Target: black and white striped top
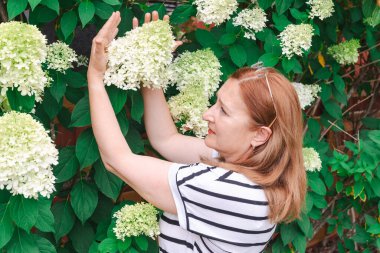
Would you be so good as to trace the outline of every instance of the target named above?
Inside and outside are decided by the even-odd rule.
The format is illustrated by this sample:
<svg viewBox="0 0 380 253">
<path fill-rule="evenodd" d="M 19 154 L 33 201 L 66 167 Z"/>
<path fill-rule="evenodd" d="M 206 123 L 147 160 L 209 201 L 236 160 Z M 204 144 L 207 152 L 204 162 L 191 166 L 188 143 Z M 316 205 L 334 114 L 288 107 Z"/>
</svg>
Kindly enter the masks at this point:
<svg viewBox="0 0 380 253">
<path fill-rule="evenodd" d="M 218 167 L 214 167 L 201 163 L 187 165 L 175 164 L 169 170 L 169 182 L 176 206 L 178 215 L 164 213 L 160 221 L 160 227 L 161 233 L 159 237 L 160 252 L 165 253 L 207 252 L 222 253 L 228 252 L 239 253 L 249 252 L 250 253 L 262 251 L 274 232 L 276 225 L 269 222 L 267 215 L 269 209 L 267 199 L 261 186 L 253 183 L 243 175 Z"/>
</svg>

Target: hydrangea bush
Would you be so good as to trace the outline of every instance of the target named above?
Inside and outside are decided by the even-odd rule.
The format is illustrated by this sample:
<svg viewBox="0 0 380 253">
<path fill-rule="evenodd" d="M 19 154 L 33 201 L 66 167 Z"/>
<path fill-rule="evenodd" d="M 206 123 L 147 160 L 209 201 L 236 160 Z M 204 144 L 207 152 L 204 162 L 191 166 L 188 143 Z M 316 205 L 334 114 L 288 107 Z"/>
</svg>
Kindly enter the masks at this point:
<svg viewBox="0 0 380 253">
<path fill-rule="evenodd" d="M 288 224 L 279 224 L 265 252 L 317 252 L 327 250 L 334 252 L 375 252 L 380 246 L 379 211 L 380 190 L 379 149 L 380 140 L 377 98 L 380 52 L 379 17 L 380 7 L 378 1 L 296 0 L 182 1 L 170 15 L 170 25 L 175 36 L 185 43 L 172 54 L 180 56 L 171 67 L 176 71 L 169 75 L 167 66 L 171 63 L 173 39 L 167 22 L 153 32 L 141 33 L 146 27 L 130 32 L 134 15 L 144 24 L 144 13 L 157 10 L 162 18 L 166 11 L 165 5 L 157 2 L 151 5 L 149 1 L 92 0 L 88 1 L 20 1 L 0 1 L 0 19 L 0 117 L 10 110 L 26 112 L 43 125 L 59 149 L 58 164 L 53 166 L 56 192 L 40 188 L 53 183 L 35 183 L 52 180 L 50 174 L 38 173 L 28 178 L 16 176 L 0 189 L 0 251 L 15 252 L 22 247 L 24 252 L 159 252 L 156 241 L 146 235 L 124 237 L 124 242 L 115 235 L 116 218 L 112 215 L 132 194 L 120 179 L 107 171 L 102 162 L 91 127 L 86 75 L 86 66 L 78 56 L 78 63 L 62 72 L 45 68 L 47 50 L 45 37 L 37 30 L 50 31 L 48 41 L 59 40 L 88 57 L 92 38 L 88 32 L 100 28 L 113 11 L 120 10 L 122 18 L 113 53 L 109 52 L 115 63 L 112 68 L 114 78 L 106 88 L 123 134 L 135 153 L 152 153 L 142 122 L 143 102 L 138 89 L 141 84 L 152 87 L 165 87 L 168 83 L 181 87 L 179 93 L 174 86 L 169 86 L 165 94 L 178 116 L 177 126 L 188 134 L 200 136 L 207 129 L 200 119 L 207 106 L 215 102 L 215 87 L 219 86 L 237 69 L 261 61 L 266 66 L 275 67 L 294 84 L 303 105 L 304 131 L 304 158 L 308 181 L 308 191 L 303 214 L 300 219 Z M 183 56 L 199 51 L 212 52 L 218 60 L 220 67 L 211 55 L 200 59 L 208 60 L 198 65 Z M 42 141 L 23 152 L 43 161 L 40 155 L 46 150 Z M 10 130 L 8 122 L 1 130 L 0 140 L 10 139 L 11 134 L 21 131 L 19 124 Z M 1 177 L 27 171 L 28 167 L 11 171 L 1 163 Z M 124 70 L 121 61 L 136 64 L 129 59 L 134 56 L 147 61 Z M 21 189 L 20 181 L 28 183 L 27 195 L 11 193 L 11 189 Z M 163 42 L 153 51 L 136 52 L 143 48 L 153 48 L 150 43 Z M 134 38 L 142 37 L 136 44 L 122 42 L 124 37 Z M 138 71 L 142 76 L 152 78 L 156 83 L 136 79 Z M 199 85 L 190 86 L 180 80 L 194 80 Z M 191 68 L 204 71 L 198 76 L 190 74 Z M 0 156 L 10 156 L 10 144 Z M 20 134 L 22 141 L 30 135 Z M 134 90 L 122 91 L 117 86 Z M 36 138 L 29 129 L 24 131 Z M 151 61 L 157 61 L 158 65 L 154 67 Z M 202 81 L 207 85 L 200 89 Z M 133 80 L 125 81 L 130 75 Z M 190 109 L 190 103 L 197 103 Z"/>
</svg>

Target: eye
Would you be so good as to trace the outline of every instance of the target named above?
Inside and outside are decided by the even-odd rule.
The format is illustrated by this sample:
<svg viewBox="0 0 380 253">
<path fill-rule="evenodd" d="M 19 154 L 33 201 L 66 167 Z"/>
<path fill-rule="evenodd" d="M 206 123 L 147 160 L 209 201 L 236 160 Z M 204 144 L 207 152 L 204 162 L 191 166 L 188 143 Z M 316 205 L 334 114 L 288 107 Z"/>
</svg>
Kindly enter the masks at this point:
<svg viewBox="0 0 380 253">
<path fill-rule="evenodd" d="M 227 114 L 223 107 L 221 105 L 221 109 L 222 113 L 227 115 Z"/>
</svg>

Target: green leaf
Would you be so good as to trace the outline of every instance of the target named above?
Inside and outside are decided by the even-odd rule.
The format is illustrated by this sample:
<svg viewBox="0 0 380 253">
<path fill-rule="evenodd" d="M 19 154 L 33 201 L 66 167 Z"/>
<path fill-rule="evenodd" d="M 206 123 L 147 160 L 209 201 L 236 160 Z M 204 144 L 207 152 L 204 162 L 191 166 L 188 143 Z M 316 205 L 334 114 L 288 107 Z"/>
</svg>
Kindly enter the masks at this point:
<svg viewBox="0 0 380 253">
<path fill-rule="evenodd" d="M 371 182 L 370 185 L 372 189 L 377 197 L 380 197 L 380 179 L 379 179 L 375 177 L 374 177 Z"/>
<path fill-rule="evenodd" d="M 7 11 L 9 20 L 11 20 L 15 17 L 20 14 L 26 9 L 28 2 L 28 0 L 8 0 L 7 3 Z"/>
<path fill-rule="evenodd" d="M 33 239 L 36 243 L 40 253 L 55 253 L 57 252 L 54 246 L 50 241 L 45 238 L 35 235 L 33 235 Z"/>
<path fill-rule="evenodd" d="M 10 215 L 12 219 L 16 224 L 19 227 L 23 229 L 29 233 L 30 229 L 34 226 L 37 220 L 38 214 L 38 201 L 34 199 L 27 199 L 20 195 L 16 195 L 11 197 L 9 204 L 10 211 Z"/>
<path fill-rule="evenodd" d="M 313 192 L 311 192 L 310 195 L 312 195 L 313 201 L 313 205 L 318 208 L 321 209 L 326 207 L 327 206 L 327 202 L 324 197 L 324 196 L 321 195 Z M 310 218 L 316 219 L 315 218 L 310 216 Z"/>
<path fill-rule="evenodd" d="M 83 225 L 78 222 L 77 222 L 72 230 L 69 235 L 70 238 L 74 248 L 78 253 L 88 253 L 90 247 L 92 243 L 95 238 L 95 233 L 92 227 L 88 222 Z"/>
<path fill-rule="evenodd" d="M 123 90 L 120 89 L 115 86 L 107 86 L 106 89 L 111 102 L 112 106 L 114 110 L 115 114 L 118 114 L 122 109 L 127 100 L 127 91 Z"/>
<path fill-rule="evenodd" d="M 280 15 L 282 14 L 290 7 L 294 0 L 277 0 L 275 1 L 276 5 L 276 9 L 277 11 Z"/>
<path fill-rule="evenodd" d="M 150 13 L 154 11 L 157 11 L 159 15 L 159 18 L 162 19 L 166 13 L 166 8 L 164 3 L 154 3 L 156 4 L 149 5 L 144 11 L 144 13 Z"/>
<path fill-rule="evenodd" d="M 361 193 L 364 189 L 364 184 L 360 181 L 358 181 L 354 183 L 354 198 L 357 198 Z"/>
<path fill-rule="evenodd" d="M 119 195 L 123 181 L 118 177 L 111 173 L 107 171 L 102 161 L 98 160 L 94 165 L 95 171 L 94 179 L 96 184 L 101 192 L 108 197 L 114 199 L 112 200 L 116 201 Z"/>
<path fill-rule="evenodd" d="M 33 10 L 35 11 L 30 12 L 30 19 L 29 17 L 30 24 L 35 24 L 35 25 L 43 23 L 47 23 L 53 21 L 56 17 L 57 19 L 57 13 L 54 11 L 45 6 L 43 6 L 40 4 Z"/>
<path fill-rule="evenodd" d="M 86 79 L 81 73 L 73 71 L 74 70 L 68 69 L 65 74 L 64 78 L 68 85 L 74 88 L 81 88 L 87 86 L 87 81 Z"/>
<path fill-rule="evenodd" d="M 321 91 L 320 95 L 322 102 L 325 102 L 329 100 L 332 94 L 332 89 L 330 85 L 325 84 L 321 84 Z"/>
<path fill-rule="evenodd" d="M 41 3 L 43 5 L 44 5 L 50 9 L 54 11 L 59 15 L 59 8 L 60 10 L 59 0 L 42 0 Z"/>
<path fill-rule="evenodd" d="M 301 229 L 306 237 L 306 235 L 307 235 L 311 226 L 310 220 L 308 216 L 304 214 L 302 214 L 301 217 L 301 219 L 297 219 L 296 221 L 298 225 Z"/>
<path fill-rule="evenodd" d="M 100 156 L 97 144 L 91 127 L 83 132 L 82 132 L 79 137 L 76 144 L 76 155 L 80 164 L 80 169 L 82 169 L 92 164 L 97 160 L 101 157 Z"/>
<path fill-rule="evenodd" d="M 271 6 L 274 0 L 258 0 L 258 3 L 261 8 L 265 10 Z"/>
<path fill-rule="evenodd" d="M 114 11 L 114 9 L 108 4 L 103 3 L 105 2 L 96 1 L 94 2 L 95 10 L 95 15 L 96 15 L 101 18 L 101 19 L 106 20 L 111 16 Z"/>
<path fill-rule="evenodd" d="M 13 110 L 21 112 L 25 112 L 27 113 L 31 111 L 33 109 L 35 101 L 35 97 L 34 95 L 30 96 L 22 96 L 20 92 L 14 88 L 12 89 L 8 89 L 6 93 L 10 106 Z"/>
<path fill-rule="evenodd" d="M 341 109 L 337 103 L 334 100 L 330 99 L 324 102 L 322 101 L 326 110 L 333 118 L 337 119 L 341 119 L 342 117 L 342 113 Z"/>
<path fill-rule="evenodd" d="M 53 171 L 55 176 L 56 176 L 56 183 L 61 183 L 66 181 L 70 179 L 78 172 L 79 168 L 79 162 L 75 155 L 75 147 L 73 146 L 66 146 L 59 151 L 59 157 L 58 164 L 54 167 Z"/>
<path fill-rule="evenodd" d="M 290 73 L 288 72 L 292 71 L 295 66 L 295 61 L 298 61 L 294 58 L 288 59 L 286 56 L 284 59 L 283 58 L 281 63 L 282 65 L 283 70 L 284 68 L 285 73 Z"/>
<path fill-rule="evenodd" d="M 15 229 L 12 221 L 10 215 L 10 209 L 8 204 L 0 204 L 0 249 L 4 247 L 9 241 L 11 239 Z"/>
<path fill-rule="evenodd" d="M 123 240 L 125 241 L 119 240 L 117 240 L 117 245 L 118 249 L 120 252 L 124 252 L 131 246 L 132 242 L 132 241 L 131 237 L 127 237 Z"/>
<path fill-rule="evenodd" d="M 54 216 L 55 225 L 54 223 L 55 232 L 54 236 L 56 241 L 58 242 L 58 241 L 61 237 L 69 232 L 73 228 L 75 220 L 75 215 L 71 206 L 69 202 L 66 200 L 67 201 L 55 203 L 52 208 L 52 212 Z"/>
<path fill-rule="evenodd" d="M 291 24 L 291 23 L 285 15 L 278 15 L 277 13 L 273 13 L 272 16 L 273 20 L 275 24 L 276 29 L 280 31 L 283 31 L 287 25 Z"/>
<path fill-rule="evenodd" d="M 55 117 L 59 112 L 62 107 L 63 102 L 62 98 L 61 101 L 58 103 L 47 88 L 47 91 L 45 88 L 43 103 L 42 101 L 42 106 L 47 115 L 48 115 L 50 120 L 53 120 Z"/>
<path fill-rule="evenodd" d="M 112 238 L 107 238 L 101 242 L 98 247 L 98 250 L 102 253 L 113 253 L 117 252 L 118 248 L 117 247 L 117 240 Z"/>
<path fill-rule="evenodd" d="M 144 106 L 143 99 L 140 92 L 138 91 L 132 91 L 130 94 L 132 102 L 131 113 L 131 118 L 140 123 L 144 112 Z"/>
<path fill-rule="evenodd" d="M 182 24 L 183 23 L 190 19 L 191 16 L 195 16 L 196 14 L 196 7 L 192 4 L 184 4 L 175 8 L 170 17 L 170 23 L 172 23 L 174 25 Z"/>
<path fill-rule="evenodd" d="M 52 212 L 51 211 L 51 201 L 47 199 L 40 199 L 38 202 L 38 217 L 35 225 L 40 231 L 47 232 L 55 232 L 54 229 L 54 217 Z"/>
<path fill-rule="evenodd" d="M 28 0 L 28 1 L 30 5 L 32 10 L 34 10 L 34 8 L 42 1 L 40 0 Z"/>
<path fill-rule="evenodd" d="M 118 123 L 120 127 L 121 133 L 122 131 L 123 136 L 126 136 L 127 133 L 129 128 L 129 122 L 125 110 L 123 110 L 117 114 L 117 117 Z"/>
<path fill-rule="evenodd" d="M 278 63 L 279 59 L 280 58 L 276 55 L 272 53 L 267 53 L 263 55 L 259 58 L 259 61 L 262 61 L 264 65 L 265 66 L 269 67 L 273 67 Z"/>
<path fill-rule="evenodd" d="M 299 234 L 296 234 L 294 239 L 293 242 L 292 240 L 293 244 L 297 250 L 297 252 L 305 252 L 306 250 L 306 244 L 307 242 L 306 237 L 298 233 Z"/>
<path fill-rule="evenodd" d="M 314 204 L 313 201 L 313 195 L 309 193 L 307 193 L 306 198 L 306 202 L 305 200 L 306 205 L 306 209 L 305 212 L 308 213 L 310 212 Z"/>
<path fill-rule="evenodd" d="M 247 59 L 247 55 L 245 50 L 243 46 L 239 44 L 233 44 L 229 49 L 229 54 L 233 63 L 239 67 L 241 67 L 246 63 Z"/>
<path fill-rule="evenodd" d="M 137 154 L 142 153 L 145 151 L 144 148 L 144 143 L 141 138 L 140 134 L 134 127 L 130 126 L 127 134 L 126 139 L 133 153 Z"/>
<path fill-rule="evenodd" d="M 225 33 L 227 34 L 223 34 L 219 40 L 218 44 L 225 46 L 233 44 L 236 40 L 236 35 L 232 33 Z"/>
<path fill-rule="evenodd" d="M 368 135 L 369 138 L 376 143 L 380 145 L 380 130 L 373 130 L 369 132 Z"/>
<path fill-rule="evenodd" d="M 378 223 L 371 225 L 367 230 L 367 232 L 372 234 L 379 235 L 380 233 L 380 224 Z"/>
<path fill-rule="evenodd" d="M 61 26 L 61 30 L 66 40 L 72 33 L 73 33 L 77 25 L 78 19 L 77 15 L 74 10 L 72 10 L 63 14 L 60 22 Z"/>
<path fill-rule="evenodd" d="M 118 0 L 104 0 L 102 1 L 110 5 L 119 5 L 120 3 L 120 1 Z"/>
<path fill-rule="evenodd" d="M 195 32 L 195 35 L 198 42 L 205 48 L 209 47 L 212 44 L 216 44 L 217 42 L 217 41 L 213 34 L 210 32 L 206 30 L 201 29 L 197 29 Z"/>
<path fill-rule="evenodd" d="M 343 189 L 343 182 L 339 181 L 337 181 L 336 184 L 336 189 L 337 193 L 340 193 Z"/>
<path fill-rule="evenodd" d="M 61 74 L 57 72 L 51 86 L 49 88 L 51 94 L 55 99 L 57 102 L 58 104 L 66 92 L 66 85 Z"/>
<path fill-rule="evenodd" d="M 83 224 L 94 212 L 98 202 L 98 192 L 95 186 L 86 182 L 82 180 L 75 184 L 73 188 L 70 193 L 71 199 L 71 204 L 75 213 L 79 219 Z"/>
<path fill-rule="evenodd" d="M 326 195 L 326 189 L 325 185 L 321 179 L 316 175 L 317 176 L 309 176 L 308 179 L 308 184 L 313 191 L 318 194 L 323 196 Z"/>
<path fill-rule="evenodd" d="M 371 16 L 373 11 L 376 7 L 375 1 L 369 0 L 363 0 L 362 3 L 362 11 L 364 15 L 364 17 L 369 17 Z"/>
<path fill-rule="evenodd" d="M 283 242 L 284 246 L 285 245 L 292 241 L 294 237 L 297 233 L 299 233 L 295 223 L 290 223 L 288 224 L 281 224 L 280 228 L 280 232 L 281 238 Z"/>
<path fill-rule="evenodd" d="M 297 9 L 293 8 L 290 8 L 290 12 L 292 16 L 296 19 L 303 21 L 308 19 L 308 14 L 305 12 L 301 12 Z"/>
<path fill-rule="evenodd" d="M 89 98 L 88 96 L 84 96 L 83 98 L 79 100 L 77 104 L 75 106 L 71 115 L 71 122 L 70 127 L 80 127 L 87 126 L 91 124 L 91 118 L 90 111 Z"/>
<path fill-rule="evenodd" d="M 29 234 L 28 234 L 24 231 L 20 229 L 16 229 L 16 230 L 11 241 L 10 242 L 7 247 L 7 253 L 25 253 L 23 252 L 32 253 L 39 253 L 39 250 L 37 245 L 33 237 L 33 235 Z"/>
<path fill-rule="evenodd" d="M 334 85 L 336 88 L 340 93 L 344 93 L 345 89 L 345 83 L 343 79 L 340 75 L 334 75 L 333 82 L 334 80 Z"/>
<path fill-rule="evenodd" d="M 90 1 L 85 1 L 81 2 L 78 9 L 79 17 L 81 21 L 82 25 L 82 28 L 94 17 L 95 13 L 95 8 L 94 4 Z"/>
<path fill-rule="evenodd" d="M 143 251 L 146 251 L 147 250 L 149 245 L 148 242 L 147 238 L 144 236 L 138 236 L 133 238 L 138 247 Z"/>
</svg>

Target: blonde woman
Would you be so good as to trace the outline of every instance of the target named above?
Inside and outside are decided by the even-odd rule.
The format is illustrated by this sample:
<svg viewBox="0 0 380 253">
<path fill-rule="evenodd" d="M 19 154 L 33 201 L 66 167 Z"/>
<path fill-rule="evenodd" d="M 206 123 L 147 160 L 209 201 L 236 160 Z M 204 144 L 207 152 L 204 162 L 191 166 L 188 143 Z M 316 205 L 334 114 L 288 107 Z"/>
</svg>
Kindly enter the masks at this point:
<svg viewBox="0 0 380 253">
<path fill-rule="evenodd" d="M 103 83 L 103 75 L 106 70 L 107 58 L 106 47 L 117 34 L 117 27 L 120 21 L 120 14 L 115 12 L 94 39 L 88 73 L 88 78 L 92 125 L 102 159 L 107 169 L 118 176 L 137 191 L 143 198 L 164 211 L 160 224 L 161 234 L 159 238 L 160 253 L 205 252 L 261 252 L 273 234 L 277 223 L 291 221 L 299 217 L 306 193 L 306 175 L 303 167 L 302 150 L 302 115 L 297 95 L 291 84 L 283 75 L 271 68 L 242 68 L 235 72 L 221 87 L 217 93 L 217 102 L 202 117 L 208 122 L 209 130 L 205 140 L 179 134 L 171 118 L 162 90 L 142 89 L 144 101 L 144 120 L 149 139 L 153 146 L 166 160 L 133 154 L 122 134 Z M 158 13 L 145 15 L 145 22 L 158 19 Z M 137 19 L 132 22 L 137 27 Z"/>
</svg>

